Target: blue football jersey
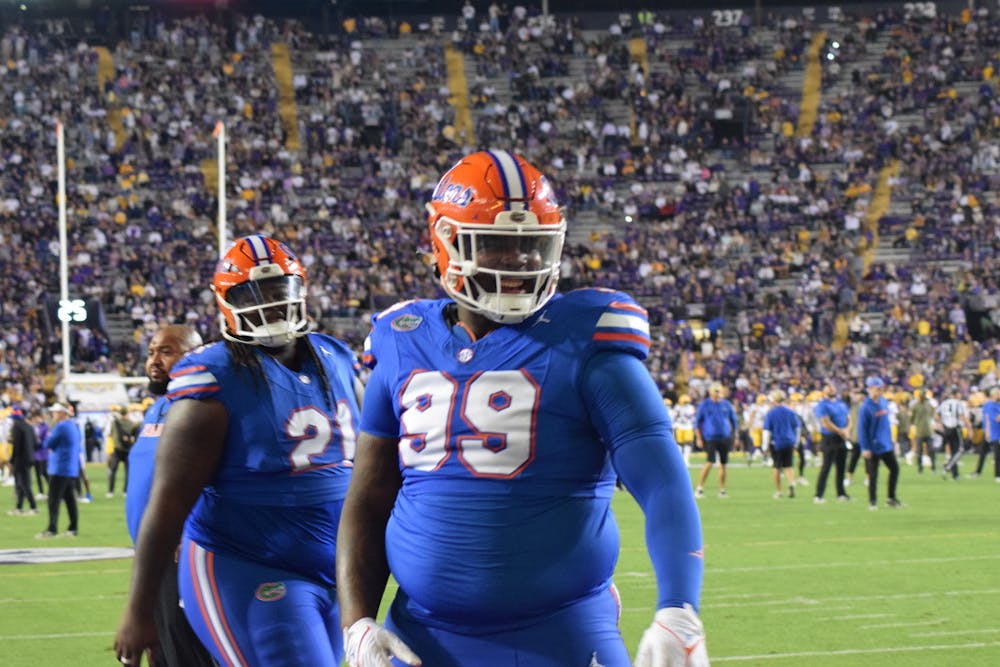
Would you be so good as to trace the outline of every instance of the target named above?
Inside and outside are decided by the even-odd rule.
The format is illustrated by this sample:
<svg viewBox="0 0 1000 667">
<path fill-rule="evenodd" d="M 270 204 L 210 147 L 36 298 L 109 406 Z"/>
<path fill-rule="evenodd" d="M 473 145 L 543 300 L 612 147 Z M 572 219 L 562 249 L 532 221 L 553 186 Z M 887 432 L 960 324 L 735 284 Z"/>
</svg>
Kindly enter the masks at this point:
<svg viewBox="0 0 1000 667">
<path fill-rule="evenodd" d="M 644 359 L 650 346 L 646 312 L 624 293 L 586 288 L 555 296 L 541 311 L 521 324 L 499 328 L 473 342 L 461 327 L 450 327 L 444 313 L 449 300 L 426 300 L 401 303 L 375 317 L 364 360 L 373 370 L 366 389 L 361 429 L 376 436 L 399 439 L 399 455 L 403 484 L 387 528 L 386 545 L 391 570 L 410 601 L 411 611 L 430 624 L 506 627 L 578 599 L 610 584 L 619 548 L 617 527 L 609 506 L 616 477 L 607 447 L 592 425 L 579 383 L 589 358 L 602 351 L 619 351 Z"/>
<path fill-rule="evenodd" d="M 144 421 L 135 442 L 128 455 L 128 471 L 125 503 L 126 523 L 132 541 L 136 544 L 141 520 L 148 503 L 154 477 L 154 469 L 156 450 L 167 412 L 168 402 L 166 396 L 160 396 L 144 414 Z"/>
<path fill-rule="evenodd" d="M 334 548 L 340 510 L 349 483 L 358 422 L 358 407 L 354 384 L 357 366 L 354 353 L 339 341 L 319 333 L 307 336 L 324 368 L 333 396 L 326 396 L 313 360 L 307 356 L 300 371 L 289 369 L 260 350 L 254 352 L 266 376 L 266 381 L 233 363 L 223 342 L 205 346 L 185 356 L 173 367 L 167 397 L 172 401 L 199 399 L 220 401 L 230 415 L 223 456 L 216 474 L 201 495 L 186 524 L 186 535 L 207 549 L 229 553 L 261 563 L 292 570 L 331 583 L 334 579 Z"/>
</svg>

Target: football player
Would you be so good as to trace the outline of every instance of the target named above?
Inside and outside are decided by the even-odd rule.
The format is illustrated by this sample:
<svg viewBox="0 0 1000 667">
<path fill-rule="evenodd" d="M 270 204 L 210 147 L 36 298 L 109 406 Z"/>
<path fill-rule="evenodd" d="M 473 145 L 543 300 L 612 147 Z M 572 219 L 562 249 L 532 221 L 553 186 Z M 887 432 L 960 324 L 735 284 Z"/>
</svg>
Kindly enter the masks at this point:
<svg viewBox="0 0 1000 667">
<path fill-rule="evenodd" d="M 694 441 L 694 425 L 695 407 L 692 403 L 690 395 L 685 392 L 678 397 L 678 404 L 675 408 L 673 414 L 675 436 L 682 451 L 685 466 L 689 465 Z"/>
<path fill-rule="evenodd" d="M 167 394 L 170 405 L 156 457 L 156 476 L 139 533 L 131 590 L 114 648 L 122 664 L 136 664 L 157 641 L 151 615 L 160 578 L 180 541 L 179 586 L 188 621 L 219 664 L 339 666 L 342 656 L 342 636 L 335 592 L 333 559 L 339 515 L 350 478 L 358 414 L 356 355 L 339 340 L 311 332 L 305 304 L 306 270 L 288 247 L 269 237 L 256 235 L 240 238 L 217 264 L 212 287 L 220 312 L 222 341 L 194 350 L 174 365 Z"/>
<path fill-rule="evenodd" d="M 645 511 L 647 545 L 658 580 L 657 611 L 640 644 L 635 665 L 708 665 L 698 608 L 703 569 L 701 521 L 668 413 L 643 362 L 650 344 L 646 312 L 624 293 L 595 288 L 555 294 L 566 224 L 547 179 L 520 156 L 503 150 L 466 155 L 441 178 L 428 205 L 430 234 L 445 299 L 403 302 L 375 316 L 364 359 L 373 369 L 367 386 L 354 474 L 342 516 L 337 552 L 338 585 L 348 665 L 386 665 L 390 655 L 407 664 L 449 667 L 483 664 L 531 667 L 596 664 L 619 667 L 631 664 L 618 627 L 621 605 L 612 580 L 620 541 L 610 505 L 617 475 Z M 375 620 L 390 571 L 400 586 L 382 627 Z"/>
</svg>

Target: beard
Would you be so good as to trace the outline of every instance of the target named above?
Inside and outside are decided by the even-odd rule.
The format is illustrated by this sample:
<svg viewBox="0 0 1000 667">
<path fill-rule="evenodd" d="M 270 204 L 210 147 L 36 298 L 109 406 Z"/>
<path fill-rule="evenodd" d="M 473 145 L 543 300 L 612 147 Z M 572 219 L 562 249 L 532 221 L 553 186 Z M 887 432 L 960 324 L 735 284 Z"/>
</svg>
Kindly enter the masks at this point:
<svg viewBox="0 0 1000 667">
<path fill-rule="evenodd" d="M 152 394 L 156 396 L 162 396 L 166 394 L 169 381 L 159 381 L 149 380 L 147 387 L 147 390 Z"/>
</svg>

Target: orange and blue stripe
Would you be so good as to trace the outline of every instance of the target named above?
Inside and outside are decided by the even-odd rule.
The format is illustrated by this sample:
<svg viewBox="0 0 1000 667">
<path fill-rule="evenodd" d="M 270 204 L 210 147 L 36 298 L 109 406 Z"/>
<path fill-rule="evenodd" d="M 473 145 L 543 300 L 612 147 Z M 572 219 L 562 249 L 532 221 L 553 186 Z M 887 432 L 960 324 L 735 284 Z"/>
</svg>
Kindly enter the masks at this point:
<svg viewBox="0 0 1000 667">
<path fill-rule="evenodd" d="M 592 338 L 595 341 L 613 341 L 638 345 L 647 350 L 650 345 L 650 336 L 647 310 L 632 303 L 612 301 L 597 321 Z"/>
<path fill-rule="evenodd" d="M 220 390 L 220 385 L 215 375 L 203 365 L 198 365 L 185 368 L 171 373 L 167 391 L 167 399 L 174 400 L 194 394 L 214 394 Z"/>
</svg>

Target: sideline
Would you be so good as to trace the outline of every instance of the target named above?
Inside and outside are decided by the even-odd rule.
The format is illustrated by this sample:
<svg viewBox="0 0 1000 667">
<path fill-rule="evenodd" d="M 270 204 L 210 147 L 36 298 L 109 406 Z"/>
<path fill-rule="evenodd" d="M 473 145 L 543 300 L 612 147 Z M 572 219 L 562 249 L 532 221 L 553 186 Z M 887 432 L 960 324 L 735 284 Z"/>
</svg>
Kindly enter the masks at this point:
<svg viewBox="0 0 1000 667">
<path fill-rule="evenodd" d="M 132 558 L 134 554 L 134 549 L 130 547 L 53 547 L 51 548 L 29 548 L 0 550 L 0 565 L 38 564 Z"/>
</svg>

